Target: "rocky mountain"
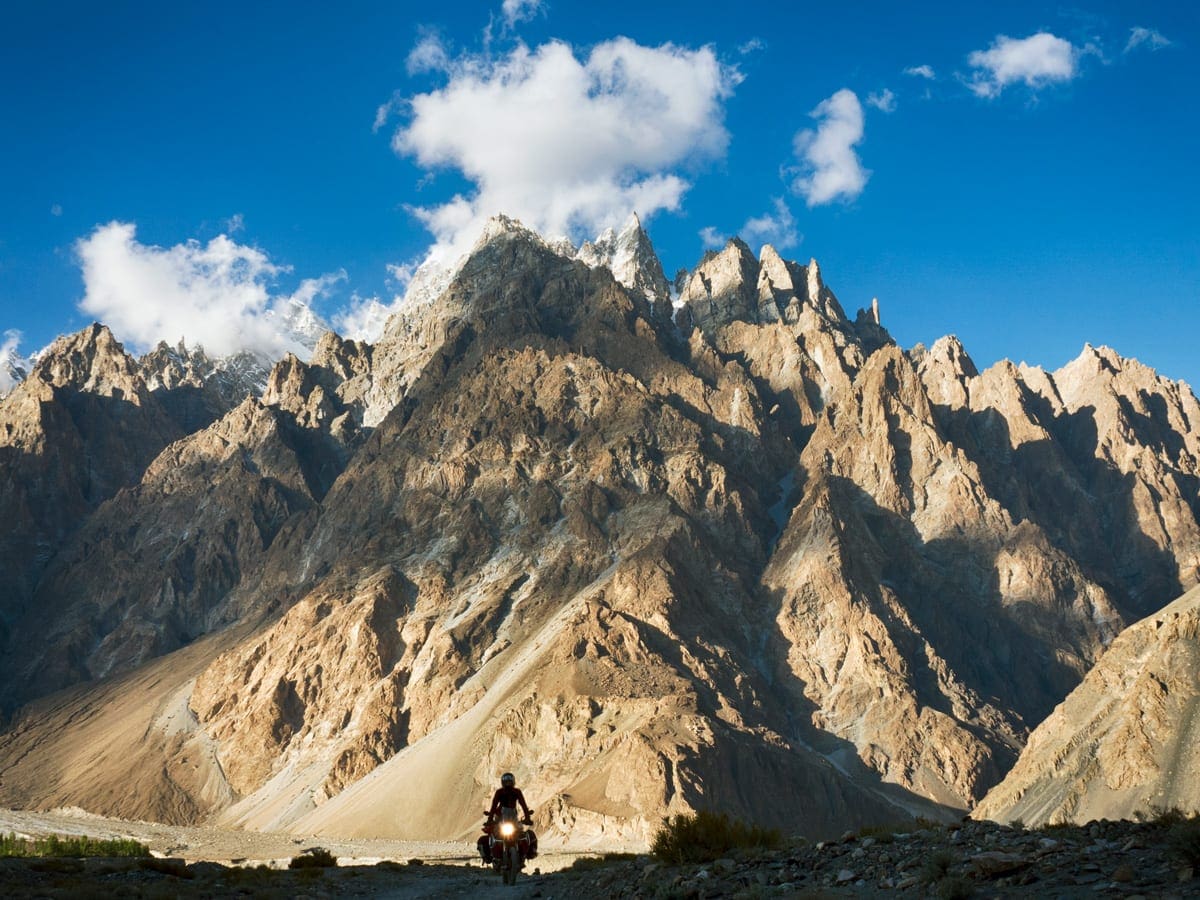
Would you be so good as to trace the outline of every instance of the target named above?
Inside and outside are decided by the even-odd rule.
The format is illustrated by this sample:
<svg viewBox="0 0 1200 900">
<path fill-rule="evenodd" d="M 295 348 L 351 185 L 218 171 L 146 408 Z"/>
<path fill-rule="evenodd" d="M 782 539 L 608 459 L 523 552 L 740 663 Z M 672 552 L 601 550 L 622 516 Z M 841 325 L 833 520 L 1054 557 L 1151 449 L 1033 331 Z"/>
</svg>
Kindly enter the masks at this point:
<svg viewBox="0 0 1200 900">
<path fill-rule="evenodd" d="M 150 393 L 135 364 L 106 328 L 97 324 L 76 335 L 59 339 L 42 354 L 31 375 L 0 403 L 0 520 L 6 524 L 0 547 L 0 634 L 7 636 L 14 621 L 27 611 L 39 580 L 56 551 L 96 508 L 123 488 L 137 482 L 145 468 L 166 445 L 184 431 Z"/>
<path fill-rule="evenodd" d="M 291 355 L 273 368 L 259 397 L 231 404 L 195 353 L 161 347 L 138 367 L 98 326 L 74 339 L 166 423 L 153 453 L 123 457 L 125 480 L 78 507 L 22 583 L 0 666 L 7 708 L 25 704 L 0 739 L 0 804 L 78 806 L 142 818 L 213 821 L 309 834 L 466 835 L 497 771 L 512 769 L 527 786 L 543 833 L 603 844 L 642 844 L 662 815 L 712 805 L 819 837 L 864 822 L 959 815 L 1005 777 L 1033 729 L 1076 687 L 1120 631 L 1200 580 L 1200 406 L 1188 388 L 1101 347 L 1054 373 L 1002 363 L 980 373 L 956 338 L 903 352 L 883 328 L 877 303 L 849 319 L 814 261 L 805 266 L 733 240 L 682 278 L 675 304 L 640 222 L 576 250 L 496 218 L 435 296 L 403 305 L 374 345 L 324 335 L 307 362 Z M 25 385 L 0 405 L 10 442 L 66 402 L 49 394 L 35 405 Z M 0 456 L 8 485 L 24 481 L 21 466 L 65 465 L 88 448 L 26 442 L 25 456 Z M 136 792 L 119 789 L 129 758 L 149 766 Z M 2 553 L 22 559 L 24 524 L 0 535 Z M 104 390 L 105 378 L 73 376 L 81 391 Z M 57 352 L 44 359 L 46 373 L 70 367 Z M 18 523 L 29 507 L 3 498 Z"/>
<path fill-rule="evenodd" d="M 1017 764 L 977 807 L 975 816 L 1036 824 L 1089 820 L 1129 818 L 1158 809 L 1200 810 L 1200 720 L 1200 589 L 1196 588 L 1129 628 L 1115 640 L 1078 687 L 1033 731 Z"/>
</svg>

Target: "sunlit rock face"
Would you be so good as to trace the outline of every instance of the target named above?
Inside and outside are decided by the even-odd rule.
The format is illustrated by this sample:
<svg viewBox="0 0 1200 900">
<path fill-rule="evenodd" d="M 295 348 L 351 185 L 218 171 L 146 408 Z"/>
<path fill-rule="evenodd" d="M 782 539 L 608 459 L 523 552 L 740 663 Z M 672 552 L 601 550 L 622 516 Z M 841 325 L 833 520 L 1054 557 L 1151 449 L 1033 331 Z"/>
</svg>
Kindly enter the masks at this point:
<svg viewBox="0 0 1200 900">
<path fill-rule="evenodd" d="M 1194 713 L 1200 701 L 1200 589 L 1195 589 L 1122 632 L 1077 688 L 1033 731 L 1020 758 L 1003 782 L 991 790 L 974 812 L 975 817 L 1011 821 L 1019 819 L 1030 825 L 1128 818 L 1157 809 L 1200 813 L 1200 781 L 1194 776 L 1200 766 L 1200 723 Z"/>
<path fill-rule="evenodd" d="M 1102 347 L 1054 373 L 1001 363 L 980 373 L 957 338 L 903 352 L 884 329 L 877 304 L 849 320 L 819 269 L 732 241 L 670 287 L 639 221 L 576 248 L 497 218 L 468 255 L 394 315 L 374 345 L 323 335 L 306 362 L 289 355 L 234 403 L 198 352 L 162 347 L 136 363 L 100 328 L 71 339 L 0 404 L 0 454 L 9 522 L 0 552 L 21 561 L 40 540 L 41 562 L 13 570 L 20 600 L 5 605 L 5 707 L 33 701 L 0 739 L 0 802 L 114 809 L 118 769 L 72 767 L 72 749 L 104 725 L 111 758 L 157 759 L 156 773 L 118 801 L 122 814 L 321 833 L 457 837 L 468 833 L 498 771 L 513 770 L 527 786 L 544 834 L 604 845 L 642 845 L 664 814 L 712 806 L 816 836 L 875 820 L 962 814 L 1008 773 L 1031 732 L 1081 681 L 1122 629 L 1197 583 L 1199 560 L 1200 408 L 1190 390 Z M 123 416 L 77 416 L 118 396 Z M 56 764 L 27 753 L 36 740 L 60 748 Z"/>
</svg>

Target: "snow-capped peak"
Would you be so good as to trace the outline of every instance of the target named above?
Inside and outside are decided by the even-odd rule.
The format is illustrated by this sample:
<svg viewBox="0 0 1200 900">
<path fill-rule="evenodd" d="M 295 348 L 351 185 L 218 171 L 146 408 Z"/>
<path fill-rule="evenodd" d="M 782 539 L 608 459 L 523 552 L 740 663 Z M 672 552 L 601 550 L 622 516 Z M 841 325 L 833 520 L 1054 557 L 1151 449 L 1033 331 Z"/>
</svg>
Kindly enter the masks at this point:
<svg viewBox="0 0 1200 900">
<path fill-rule="evenodd" d="M 618 233 L 611 226 L 592 241 L 585 241 L 576 254 L 578 260 L 593 268 L 601 266 L 607 267 L 618 282 L 631 289 L 642 291 L 652 301 L 670 301 L 670 288 L 657 255 L 636 213 L 632 213 Z"/>
</svg>

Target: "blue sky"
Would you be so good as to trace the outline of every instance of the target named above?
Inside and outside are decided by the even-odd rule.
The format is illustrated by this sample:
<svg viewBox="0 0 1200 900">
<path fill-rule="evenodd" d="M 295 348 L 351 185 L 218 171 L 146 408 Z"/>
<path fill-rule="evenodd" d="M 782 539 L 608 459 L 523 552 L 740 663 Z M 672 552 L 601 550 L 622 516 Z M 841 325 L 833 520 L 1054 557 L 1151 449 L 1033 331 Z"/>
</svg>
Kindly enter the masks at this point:
<svg viewBox="0 0 1200 900">
<path fill-rule="evenodd" d="M 410 269 L 436 245 L 452 248 L 486 214 L 508 211 L 582 236 L 636 202 L 668 271 L 694 265 L 708 243 L 733 233 L 778 243 L 786 257 L 817 260 L 849 313 L 879 297 L 884 323 L 903 346 L 957 332 L 981 368 L 1004 356 L 1054 368 L 1077 355 L 1083 343 L 1104 344 L 1200 386 L 1200 360 L 1192 349 L 1200 326 L 1200 102 L 1200 12 L 1181 3 L 925 4 L 630 3 L 341 4 L 318 11 L 296 3 L 218 3 L 24 4 L 5 10 L 0 39 L 0 325 L 26 353 L 106 312 L 121 338 L 139 350 L 157 335 L 205 339 L 205 322 L 249 334 L 263 309 L 296 292 L 329 318 L 350 323 L 369 297 L 390 306 Z"/>
</svg>

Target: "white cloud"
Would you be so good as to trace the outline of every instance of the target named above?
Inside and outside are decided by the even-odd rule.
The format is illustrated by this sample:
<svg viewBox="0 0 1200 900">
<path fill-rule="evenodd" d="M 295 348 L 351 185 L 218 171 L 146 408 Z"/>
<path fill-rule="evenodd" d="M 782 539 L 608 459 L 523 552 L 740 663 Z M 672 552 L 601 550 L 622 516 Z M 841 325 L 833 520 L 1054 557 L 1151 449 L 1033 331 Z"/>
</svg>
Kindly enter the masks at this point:
<svg viewBox="0 0 1200 900">
<path fill-rule="evenodd" d="M 136 225 L 112 221 L 75 243 L 86 291 L 79 310 L 109 325 L 121 339 L 144 351 L 162 339 L 172 343 L 182 338 L 191 346 L 202 345 L 210 354 L 223 355 L 250 349 L 278 357 L 289 350 L 305 357 L 308 351 L 280 328 L 293 311 L 292 302 L 307 304 L 345 276 L 343 272 L 304 281 L 293 295 L 272 295 L 267 286 L 287 268 L 274 264 L 262 250 L 237 243 L 222 233 L 205 244 L 193 240 L 167 248 L 141 244 L 136 238 Z"/>
<path fill-rule="evenodd" d="M 935 80 L 936 76 L 933 68 L 927 64 L 917 65 L 903 69 L 903 73 L 911 76 L 923 78 L 929 80 Z"/>
<path fill-rule="evenodd" d="M 728 241 L 728 236 L 721 232 L 714 226 L 704 226 L 698 233 L 704 249 L 714 249 L 722 247 Z"/>
<path fill-rule="evenodd" d="M 406 100 L 410 118 L 394 135 L 393 148 L 427 169 L 458 169 L 475 187 L 439 205 L 411 209 L 437 239 L 429 259 L 450 262 L 467 250 L 490 216 L 502 212 L 547 235 L 590 236 L 610 226 L 617 227 L 635 210 L 645 219 L 657 211 L 676 209 L 690 185 L 682 173 L 686 167 L 724 155 L 729 138 L 723 124 L 723 102 L 741 78 L 735 69 L 722 64 L 709 47 L 693 50 L 669 44 L 649 48 L 622 37 L 598 44 L 581 60 L 567 43 L 552 41 L 532 50 L 521 43 L 503 57 L 469 56 L 451 62 L 447 86 Z"/>
<path fill-rule="evenodd" d="M 61 217 L 63 213 L 63 209 L 61 204 L 56 203 L 51 206 L 50 211 L 51 215 L 55 217 Z"/>
<path fill-rule="evenodd" d="M 869 94 L 867 98 L 867 104 L 885 113 L 891 113 L 895 111 L 896 107 L 896 95 L 889 89 L 885 88 L 881 92 Z"/>
<path fill-rule="evenodd" d="M 501 10 L 506 28 L 511 29 L 519 22 L 531 19 L 542 9 L 542 0 L 503 0 Z"/>
<path fill-rule="evenodd" d="M 386 267 L 390 278 L 396 282 L 402 290 L 413 278 L 420 263 L 411 262 L 410 263 L 394 264 L 388 264 Z"/>
<path fill-rule="evenodd" d="M 244 218 L 243 214 L 239 212 L 235 214 L 225 221 L 224 224 L 226 230 L 226 234 L 231 235 L 239 233 L 245 229 Z"/>
<path fill-rule="evenodd" d="M 438 33 L 432 30 L 422 29 L 420 37 L 406 59 L 406 70 L 411 75 L 428 72 L 445 71 L 450 67 L 450 58 L 446 46 Z M 382 125 L 377 111 L 376 128 Z M 391 104 L 386 104 L 380 110 L 390 109 Z M 383 113 L 385 121 L 387 113 Z"/>
<path fill-rule="evenodd" d="M 1023 39 L 1014 39 L 1004 35 L 997 36 L 989 49 L 971 52 L 967 60 L 975 70 L 968 86 L 976 95 L 987 98 L 998 96 L 1006 86 L 1019 82 L 1036 89 L 1052 82 L 1068 82 L 1078 75 L 1079 50 L 1067 41 L 1047 32 L 1040 32 Z"/>
<path fill-rule="evenodd" d="M 387 320 L 399 307 L 399 301 L 394 301 L 390 304 L 385 304 L 377 297 L 363 298 L 356 295 L 351 298 L 349 306 L 333 316 L 333 324 L 337 332 L 345 338 L 373 342 L 382 334 Z"/>
<path fill-rule="evenodd" d="M 758 37 L 754 37 L 749 40 L 741 44 L 737 48 L 737 52 L 741 55 L 746 55 L 766 49 L 766 43 Z"/>
<path fill-rule="evenodd" d="M 743 226 L 740 232 L 741 237 L 752 247 L 766 243 L 770 243 L 778 249 L 786 249 L 796 246 L 800 240 L 794 217 L 782 198 L 774 198 L 773 203 L 774 211 L 757 217 L 750 218 Z"/>
<path fill-rule="evenodd" d="M 317 299 L 328 294 L 335 285 L 346 280 L 348 276 L 343 268 L 336 272 L 302 280 L 299 286 L 287 299 L 293 303 L 298 303 L 303 306 L 311 308 Z"/>
<path fill-rule="evenodd" d="M 1172 42 L 1155 29 L 1138 26 L 1131 29 L 1130 36 L 1123 52 L 1128 53 L 1142 46 L 1154 51 L 1170 46 Z"/>
<path fill-rule="evenodd" d="M 801 238 L 796 229 L 794 216 L 782 198 L 773 198 L 773 211 L 748 219 L 738 231 L 738 235 L 751 247 L 759 246 L 768 242 L 780 250 L 796 246 L 800 242 Z M 729 236 L 713 226 L 707 226 L 697 232 L 705 249 L 716 249 L 722 247 L 727 243 Z"/>
<path fill-rule="evenodd" d="M 853 200 L 861 194 L 870 175 L 863 166 L 854 148 L 864 137 L 864 119 L 862 107 L 856 94 L 848 89 L 841 89 L 818 105 L 810 115 L 819 120 L 817 129 L 798 132 L 794 139 L 794 149 L 800 163 L 800 175 L 792 182 L 792 190 L 804 196 L 809 207 L 826 204 L 838 199 Z"/>
</svg>

